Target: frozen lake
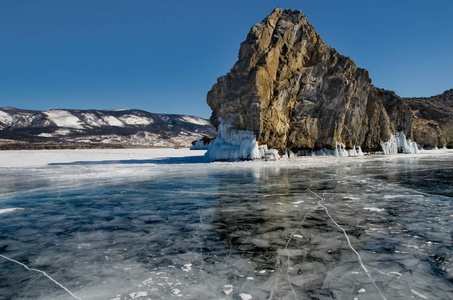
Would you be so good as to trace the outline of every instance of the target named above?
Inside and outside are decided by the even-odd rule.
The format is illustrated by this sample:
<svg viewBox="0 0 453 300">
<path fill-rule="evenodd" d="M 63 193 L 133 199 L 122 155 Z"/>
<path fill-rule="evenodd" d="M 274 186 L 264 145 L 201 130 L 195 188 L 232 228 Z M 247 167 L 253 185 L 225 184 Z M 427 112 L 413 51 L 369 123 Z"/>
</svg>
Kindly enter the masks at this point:
<svg viewBox="0 0 453 300">
<path fill-rule="evenodd" d="M 453 151 L 424 152 L 420 154 L 339 158 L 335 157 L 307 157 L 275 162 L 206 163 L 202 156 L 204 152 L 181 149 L 121 150 L 0 151 L 0 299 L 301 299 L 453 299 Z"/>
</svg>

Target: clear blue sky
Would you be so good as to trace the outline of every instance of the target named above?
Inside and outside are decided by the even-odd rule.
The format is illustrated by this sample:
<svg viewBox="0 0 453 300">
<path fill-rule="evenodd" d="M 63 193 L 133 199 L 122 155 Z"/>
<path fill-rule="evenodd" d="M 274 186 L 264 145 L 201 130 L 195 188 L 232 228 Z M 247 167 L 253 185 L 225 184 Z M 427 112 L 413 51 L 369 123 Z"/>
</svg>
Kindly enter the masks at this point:
<svg viewBox="0 0 453 300">
<path fill-rule="evenodd" d="M 301 9 L 326 43 L 337 49 L 339 53 L 351 57 L 359 67 L 369 70 L 374 85 L 394 91 L 401 96 L 431 96 L 453 87 L 453 0 L 393 0 L 367 1 L 363 0 L 309 1 L 234 0 L 222 1 L 181 0 L 177 1 L 123 0 L 0 0 L 0 107 L 8 106 L 40 110 L 56 108 L 91 109 L 137 108 L 157 113 L 171 113 L 195 115 L 208 118 L 212 112 L 206 103 L 206 95 L 218 77 L 227 73 L 237 59 L 239 47 L 253 25 L 260 22 L 276 7 Z"/>
</svg>

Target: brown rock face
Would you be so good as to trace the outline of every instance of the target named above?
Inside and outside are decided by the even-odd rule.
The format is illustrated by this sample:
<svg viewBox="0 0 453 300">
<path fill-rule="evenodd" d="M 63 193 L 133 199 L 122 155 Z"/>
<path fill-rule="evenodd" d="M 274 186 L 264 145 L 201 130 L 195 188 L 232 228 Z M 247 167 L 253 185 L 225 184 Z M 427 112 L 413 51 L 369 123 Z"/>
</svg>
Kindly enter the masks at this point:
<svg viewBox="0 0 453 300">
<path fill-rule="evenodd" d="M 381 150 L 380 142 L 390 140 L 391 136 L 399 132 L 404 133 L 408 138 L 412 137 L 411 124 L 412 126 L 413 115 L 408 105 L 399 97 L 393 92 L 376 88 L 372 86 L 370 89 L 368 98 L 366 102 L 366 112 L 363 119 L 359 141 L 359 145 L 366 151 L 377 151 Z"/>
<path fill-rule="evenodd" d="M 404 98 L 404 101 L 408 103 L 413 113 L 413 119 L 412 128 L 414 139 L 420 144 L 425 147 L 444 147 L 453 148 L 453 89 L 450 89 L 442 94 L 427 98 Z"/>
<path fill-rule="evenodd" d="M 228 74 L 219 78 L 207 97 L 207 102 L 212 109 L 211 123 L 215 126 L 230 130 L 252 132 L 259 143 L 278 150 L 282 154 L 287 148 L 295 152 L 302 150 L 334 149 L 338 143 L 343 143 L 348 149 L 359 145 L 366 151 L 381 151 L 380 141 L 389 141 L 391 134 L 402 131 L 408 137 L 412 137 L 412 123 L 413 115 L 407 103 L 392 92 L 378 89 L 371 85 L 371 80 L 366 70 L 358 68 L 350 58 L 338 54 L 336 50 L 325 44 L 301 11 L 291 10 L 282 10 L 277 8 L 259 24 L 253 26 L 245 41 L 241 44 L 239 59 Z"/>
</svg>

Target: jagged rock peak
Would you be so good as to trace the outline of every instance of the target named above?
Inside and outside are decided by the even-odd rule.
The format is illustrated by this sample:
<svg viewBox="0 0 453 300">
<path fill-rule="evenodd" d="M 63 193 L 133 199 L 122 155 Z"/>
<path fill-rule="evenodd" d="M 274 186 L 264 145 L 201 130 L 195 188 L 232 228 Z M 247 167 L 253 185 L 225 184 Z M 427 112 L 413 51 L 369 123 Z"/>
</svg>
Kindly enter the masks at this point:
<svg viewBox="0 0 453 300">
<path fill-rule="evenodd" d="M 211 145 L 207 155 L 212 159 L 228 157 L 225 153 L 217 155 L 216 153 L 229 152 L 235 159 L 247 159 L 260 157 L 269 150 L 258 150 L 259 145 L 265 145 L 269 148 L 278 150 L 280 154 L 286 153 L 289 148 L 292 152 L 307 151 L 315 151 L 323 149 L 336 150 L 341 144 L 342 149 L 355 149 L 358 145 L 365 151 L 381 151 L 387 142 L 392 143 L 396 135 L 410 139 L 419 138 L 423 146 L 452 146 L 453 134 L 448 132 L 453 126 L 450 121 L 438 123 L 439 127 L 429 129 L 432 120 L 423 120 L 414 125 L 418 115 L 434 110 L 432 104 L 415 115 L 414 110 L 420 101 L 403 99 L 399 97 L 393 92 L 373 87 L 367 71 L 357 67 L 351 58 L 339 54 L 336 50 L 324 43 L 319 35 L 301 11 L 277 8 L 260 23 L 253 26 L 240 48 L 238 60 L 228 74 L 220 77 L 207 96 L 207 102 L 213 111 L 210 121 L 218 129 L 218 138 Z M 449 98 L 449 91 L 441 95 L 429 98 L 432 103 L 438 99 Z M 416 130 L 415 138 L 412 130 Z M 436 114 L 430 113 L 430 118 Z"/>
<path fill-rule="evenodd" d="M 207 102 L 213 110 L 211 121 L 213 125 L 224 130 L 218 135 L 226 143 L 230 143 L 227 133 L 235 130 L 251 132 L 255 135 L 258 142 L 279 150 L 282 154 L 287 148 L 295 152 L 300 150 L 333 149 L 341 142 L 348 148 L 364 145 L 366 149 L 380 149 L 380 141 L 390 139 L 391 133 L 395 131 L 395 125 L 392 119 L 385 111 L 384 105 L 388 105 L 390 109 L 399 111 L 400 101 L 387 101 L 399 97 L 387 93 L 384 102 L 377 99 L 374 105 L 368 105 L 368 99 L 373 88 L 367 71 L 357 67 L 349 57 L 339 55 L 336 50 L 325 44 L 302 12 L 295 10 L 284 10 L 277 8 L 259 24 L 254 25 L 240 48 L 239 59 L 228 74 L 219 78 L 207 97 Z M 410 110 L 406 107 L 402 107 L 409 116 L 410 123 Z M 410 124 L 409 131 L 404 128 L 404 133 L 410 135 Z M 393 117 L 401 117 L 396 111 Z M 376 91 L 373 95 L 384 94 Z M 375 126 L 379 123 L 386 126 Z"/>
</svg>

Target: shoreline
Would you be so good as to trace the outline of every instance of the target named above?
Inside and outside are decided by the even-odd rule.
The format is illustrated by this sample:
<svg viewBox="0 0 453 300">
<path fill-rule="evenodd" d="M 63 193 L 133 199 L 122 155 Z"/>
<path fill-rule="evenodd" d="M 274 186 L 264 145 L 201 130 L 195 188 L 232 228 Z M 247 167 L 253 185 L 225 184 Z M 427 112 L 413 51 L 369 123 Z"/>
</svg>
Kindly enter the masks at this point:
<svg viewBox="0 0 453 300">
<path fill-rule="evenodd" d="M 178 160 L 178 163 L 193 163 L 193 159 L 198 159 L 200 163 L 207 150 L 190 150 L 190 148 L 124 148 L 122 149 L 55 149 L 33 150 L 16 150 L 0 151 L 0 169 L 12 168 L 43 167 L 58 164 L 69 164 L 77 162 L 86 164 L 107 162 L 110 164 L 122 164 L 128 161 L 141 161 L 146 164 L 153 164 L 153 162 L 162 161 L 166 159 Z M 389 154 L 377 153 L 369 154 L 367 153 L 363 156 L 342 157 L 338 156 L 299 156 L 292 158 L 285 158 L 273 161 L 258 160 L 254 161 L 238 161 L 238 162 L 249 163 L 263 162 L 270 163 L 292 163 L 299 164 L 305 160 L 313 160 L 317 161 L 322 160 L 326 162 L 334 160 L 354 159 L 381 158 L 389 159 L 398 158 L 420 157 L 430 155 L 436 155 L 449 154 L 453 153 L 453 149 L 439 149 L 437 150 L 422 150 L 416 154 Z M 227 164 L 237 163 L 237 162 L 215 162 Z M 212 163 L 206 160 L 206 164 Z"/>
</svg>

